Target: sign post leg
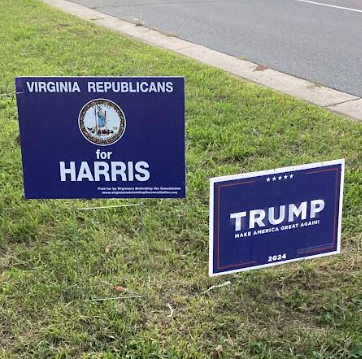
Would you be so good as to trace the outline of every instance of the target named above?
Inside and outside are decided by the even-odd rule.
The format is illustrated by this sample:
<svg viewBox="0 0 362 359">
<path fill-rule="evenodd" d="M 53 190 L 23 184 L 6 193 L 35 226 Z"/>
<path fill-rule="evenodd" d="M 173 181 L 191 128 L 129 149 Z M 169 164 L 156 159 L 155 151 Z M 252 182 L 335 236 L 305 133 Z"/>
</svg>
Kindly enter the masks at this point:
<svg viewBox="0 0 362 359">
<path fill-rule="evenodd" d="M 144 244 L 144 248 L 143 253 L 145 258 L 150 255 L 150 251 L 148 242 L 146 240 L 146 234 L 144 220 L 144 209 L 143 202 L 141 202 L 139 208 L 139 212 L 141 228 L 141 234 L 142 240 Z"/>
<path fill-rule="evenodd" d="M 78 286 L 81 294 L 81 298 L 84 299 L 85 297 L 84 289 L 83 285 L 81 268 L 80 263 L 80 258 L 78 245 L 79 245 L 78 237 L 78 233 L 77 214 L 76 216 L 77 209 L 74 205 L 72 208 L 73 232 L 72 236 L 74 241 L 73 242 L 75 250 L 76 268 L 77 278 L 78 282 Z"/>
</svg>

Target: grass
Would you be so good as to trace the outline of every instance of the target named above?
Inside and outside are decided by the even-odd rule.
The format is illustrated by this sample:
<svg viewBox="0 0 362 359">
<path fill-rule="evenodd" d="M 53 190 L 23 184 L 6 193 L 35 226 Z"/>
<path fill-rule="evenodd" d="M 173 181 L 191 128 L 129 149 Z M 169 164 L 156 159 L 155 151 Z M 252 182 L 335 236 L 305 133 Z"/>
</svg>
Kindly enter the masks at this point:
<svg viewBox="0 0 362 359">
<path fill-rule="evenodd" d="M 347 359 L 362 358 L 362 266 L 361 262 L 362 204 L 362 128 L 361 124 L 264 88 L 234 78 L 223 72 L 149 46 L 66 15 L 34 0 L 0 0 L 0 300 L 0 359 L 56 358 L 203 359 L 209 358 L 262 359 Z M 142 202 L 145 238 L 142 234 L 139 207 L 71 214 L 74 207 L 114 203 L 114 201 L 24 201 L 14 82 L 14 77 L 22 75 L 110 75 L 114 76 L 179 75 L 186 77 L 187 155 L 187 200 L 146 200 Z M 342 255 L 214 279 L 207 277 L 208 247 L 208 177 L 335 159 L 345 157 L 347 166 L 344 207 Z M 90 297 L 138 296 L 100 302 L 88 301 Z M 209 287 L 230 279 L 231 285 L 203 294 Z M 168 303 L 175 311 L 171 318 Z"/>
</svg>

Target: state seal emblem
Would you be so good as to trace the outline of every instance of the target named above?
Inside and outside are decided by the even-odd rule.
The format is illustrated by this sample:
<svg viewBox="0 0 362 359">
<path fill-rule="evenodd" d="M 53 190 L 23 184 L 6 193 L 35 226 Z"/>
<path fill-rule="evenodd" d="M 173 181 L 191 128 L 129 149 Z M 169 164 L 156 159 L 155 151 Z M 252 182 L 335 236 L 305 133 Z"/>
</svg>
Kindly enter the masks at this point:
<svg viewBox="0 0 362 359">
<path fill-rule="evenodd" d="M 83 136 L 90 142 L 96 145 L 106 146 L 111 145 L 118 141 L 124 134 L 126 127 L 126 121 L 124 113 L 119 106 L 110 100 L 102 99 L 96 99 L 87 103 L 80 112 L 78 120 L 80 130 Z"/>
</svg>

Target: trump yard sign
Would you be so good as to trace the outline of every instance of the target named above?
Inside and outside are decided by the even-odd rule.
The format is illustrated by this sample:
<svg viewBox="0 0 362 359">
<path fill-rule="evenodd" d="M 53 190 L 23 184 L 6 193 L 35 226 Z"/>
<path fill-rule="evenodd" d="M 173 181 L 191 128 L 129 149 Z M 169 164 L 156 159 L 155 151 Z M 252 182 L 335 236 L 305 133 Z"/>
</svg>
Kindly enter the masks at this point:
<svg viewBox="0 0 362 359">
<path fill-rule="evenodd" d="M 21 77 L 16 79 L 16 86 L 23 164 L 25 195 L 27 199 L 57 198 L 185 198 L 185 158 L 184 79 L 176 77 L 148 77 L 144 78 L 106 77 Z"/>
<path fill-rule="evenodd" d="M 265 267 L 303 259 L 319 257 L 340 252 L 340 244 L 344 167 L 344 160 L 332 161 L 266 171 L 214 178 L 210 180 L 210 249 L 209 272 L 211 276 Z"/>
</svg>

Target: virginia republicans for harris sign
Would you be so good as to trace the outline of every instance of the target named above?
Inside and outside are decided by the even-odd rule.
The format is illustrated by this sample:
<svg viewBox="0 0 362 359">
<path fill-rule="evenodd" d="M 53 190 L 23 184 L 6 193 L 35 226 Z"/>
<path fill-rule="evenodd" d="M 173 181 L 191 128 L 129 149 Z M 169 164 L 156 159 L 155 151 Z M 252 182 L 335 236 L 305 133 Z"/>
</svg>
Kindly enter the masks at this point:
<svg viewBox="0 0 362 359">
<path fill-rule="evenodd" d="M 211 276 L 270 266 L 307 258 L 312 258 L 339 253 L 340 244 L 344 168 L 344 160 L 333 161 L 238 175 L 221 177 L 211 179 L 210 198 L 210 253 L 209 272 Z"/>
<path fill-rule="evenodd" d="M 16 79 L 16 85 L 23 163 L 25 195 L 27 199 L 52 198 L 115 198 L 119 197 L 180 198 L 185 198 L 185 158 L 184 79 L 175 77 L 137 78 L 109 77 L 45 77 L 22 77 Z"/>
</svg>

